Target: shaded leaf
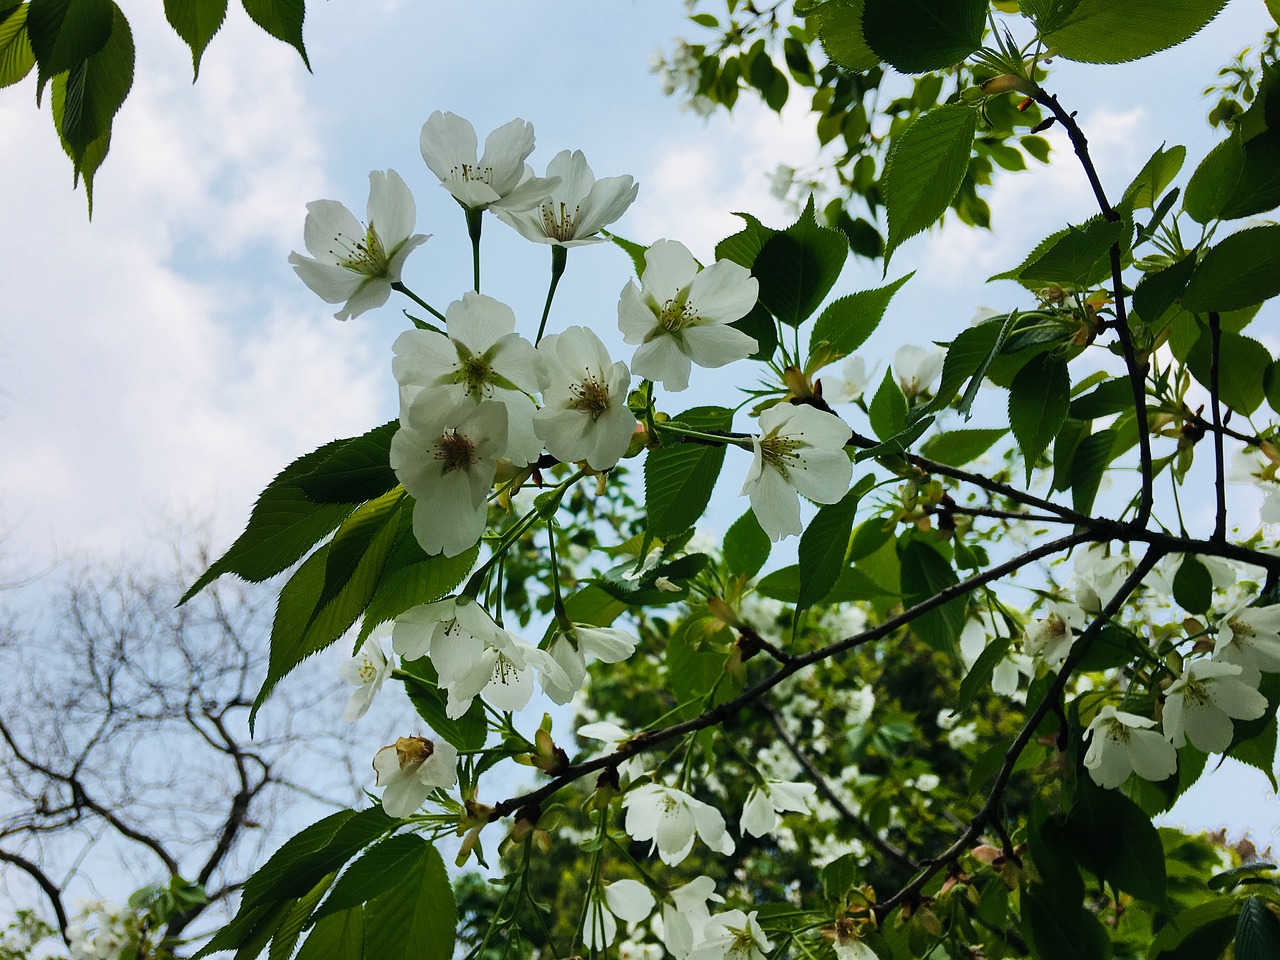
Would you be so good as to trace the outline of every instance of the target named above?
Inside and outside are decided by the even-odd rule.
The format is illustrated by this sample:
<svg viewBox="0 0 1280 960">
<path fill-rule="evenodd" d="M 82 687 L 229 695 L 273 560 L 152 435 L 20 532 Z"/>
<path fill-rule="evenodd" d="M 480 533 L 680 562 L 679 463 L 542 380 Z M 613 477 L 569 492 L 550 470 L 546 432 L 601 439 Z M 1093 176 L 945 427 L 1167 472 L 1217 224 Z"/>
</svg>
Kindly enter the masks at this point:
<svg viewBox="0 0 1280 960">
<path fill-rule="evenodd" d="M 816 311 L 838 278 L 848 253 L 848 245 L 841 232 L 818 225 L 812 195 L 799 219 L 785 230 L 774 234 L 766 240 L 755 259 L 752 272 L 759 280 L 761 301 L 780 322 L 796 327 Z"/>
<path fill-rule="evenodd" d="M 865 0 L 862 25 L 867 44 L 880 57 L 904 73 L 922 73 L 948 68 L 963 60 L 980 47 L 988 8 L 987 0 Z"/>
<path fill-rule="evenodd" d="M 650 452 L 644 465 L 647 527 L 654 535 L 661 538 L 680 533 L 694 525 L 708 504 L 725 457 L 725 446 L 693 442 L 685 443 L 674 442 Z M 733 413 L 721 407 L 702 407 L 689 410 L 674 418 L 676 422 L 700 431 L 727 430 L 731 424 Z"/>
<path fill-rule="evenodd" d="M 757 574 L 768 558 L 772 545 L 768 535 L 764 532 L 752 510 L 748 510 L 731 525 L 725 536 L 723 547 L 723 555 L 727 569 L 733 574 L 752 578 Z"/>
<path fill-rule="evenodd" d="M 302 28 L 305 15 L 305 0 L 242 0 L 245 11 L 256 24 L 273 37 L 295 47 L 309 71 L 310 65 L 304 45 Z"/>
<path fill-rule="evenodd" d="M 368 903 L 365 909 L 365 955 L 383 960 L 450 960 L 454 949 L 457 914 L 452 888 L 439 852 L 428 844 L 412 868 L 407 871 L 407 880 Z"/>
<path fill-rule="evenodd" d="M 1008 404 L 1009 423 L 1023 454 L 1026 478 L 1028 483 L 1040 457 L 1057 434 L 1067 416 L 1070 396 L 1070 378 L 1065 361 L 1057 357 L 1046 354 L 1032 360 L 1016 376 L 1011 387 Z"/>
<path fill-rule="evenodd" d="M 839 502 L 822 506 L 801 536 L 798 551 L 800 582 L 797 604 L 797 613 L 823 601 L 835 585 L 842 571 L 859 501 L 874 485 L 874 477 L 868 474 L 851 487 Z"/>
<path fill-rule="evenodd" d="M 1246 229 L 1227 237 L 1208 251 L 1195 270 L 1183 294 L 1182 302 L 1185 309 L 1200 313 L 1229 311 L 1257 304 L 1280 294 L 1280 223 Z"/>
<path fill-rule="evenodd" d="M 165 13 L 170 24 L 192 51 L 194 75 L 198 78 L 200 63 L 203 53 L 211 39 L 221 27 L 225 19 L 227 8 L 227 0 L 165 0 Z"/>
</svg>

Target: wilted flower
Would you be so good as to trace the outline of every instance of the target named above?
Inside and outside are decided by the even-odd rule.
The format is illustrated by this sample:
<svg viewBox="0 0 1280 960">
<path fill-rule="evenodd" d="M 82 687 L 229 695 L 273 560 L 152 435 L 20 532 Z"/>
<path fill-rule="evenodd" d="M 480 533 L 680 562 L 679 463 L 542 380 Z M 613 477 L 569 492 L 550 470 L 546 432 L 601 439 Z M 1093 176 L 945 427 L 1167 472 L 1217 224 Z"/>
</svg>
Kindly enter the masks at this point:
<svg viewBox="0 0 1280 960">
<path fill-rule="evenodd" d="M 456 749 L 446 741 L 433 741 L 417 736 L 398 738 L 396 742 L 379 750 L 372 761 L 377 775 L 376 786 L 385 787 L 383 806 L 388 816 L 399 818 L 407 817 L 418 810 L 434 790 L 451 788 L 458 781 L 456 768 L 458 756 Z"/>
<path fill-rule="evenodd" d="M 288 259 L 298 275 L 311 290 L 328 303 L 345 303 L 335 318 L 344 320 L 383 305 L 389 299 L 392 284 L 400 281 L 403 265 L 409 253 L 428 239 L 428 235 L 412 234 L 417 211 L 409 188 L 394 170 L 371 172 L 367 228 L 340 202 L 320 199 L 307 204 L 308 213 L 304 227 L 304 242 L 310 257 L 293 252 Z"/>
<path fill-rule="evenodd" d="M 1090 741 L 1083 763 L 1098 786 L 1110 789 L 1119 786 L 1134 772 L 1144 779 L 1155 782 L 1163 781 L 1174 774 L 1177 768 L 1176 749 L 1162 734 L 1154 730 L 1155 722 L 1147 718 L 1118 710 L 1107 704 L 1096 715 L 1085 733 Z"/>
</svg>

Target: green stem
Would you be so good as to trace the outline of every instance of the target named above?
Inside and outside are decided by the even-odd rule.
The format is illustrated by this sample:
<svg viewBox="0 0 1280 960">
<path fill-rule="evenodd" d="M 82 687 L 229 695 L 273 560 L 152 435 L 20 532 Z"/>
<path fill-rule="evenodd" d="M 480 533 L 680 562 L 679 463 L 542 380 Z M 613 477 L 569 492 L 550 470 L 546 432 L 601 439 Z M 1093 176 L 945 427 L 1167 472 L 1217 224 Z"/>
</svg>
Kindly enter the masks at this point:
<svg viewBox="0 0 1280 960">
<path fill-rule="evenodd" d="M 721 434 L 713 434 L 695 430 L 675 423 L 668 422 L 654 424 L 659 431 L 665 433 L 674 433 L 687 438 L 706 441 L 721 445 L 736 445 L 744 449 L 752 449 L 750 438 L 729 436 Z"/>
<path fill-rule="evenodd" d="M 540 342 L 544 334 L 552 303 L 559 281 L 565 270 L 567 262 L 567 248 L 559 244 L 553 244 L 551 248 L 551 278 L 542 316 L 535 341 L 535 345 Z"/>
<path fill-rule="evenodd" d="M 473 260 L 473 287 L 476 293 L 480 293 L 480 243 L 483 220 L 483 209 L 474 209 L 466 206 L 465 213 L 469 236 L 472 244 Z"/>
<path fill-rule="evenodd" d="M 559 570 L 554 529 L 556 524 L 548 520 L 547 528 L 551 574 L 551 583 L 553 594 L 553 614 L 562 631 L 572 639 L 573 633 L 572 623 L 569 618 L 563 600 L 560 587 L 560 574 Z"/>
<path fill-rule="evenodd" d="M 433 307 L 409 289 L 400 281 L 396 281 L 391 284 L 391 288 L 407 296 L 434 316 L 443 322 L 447 322 L 445 315 Z M 444 332 L 428 324 L 427 327 L 435 332 L 444 333 Z"/>
</svg>

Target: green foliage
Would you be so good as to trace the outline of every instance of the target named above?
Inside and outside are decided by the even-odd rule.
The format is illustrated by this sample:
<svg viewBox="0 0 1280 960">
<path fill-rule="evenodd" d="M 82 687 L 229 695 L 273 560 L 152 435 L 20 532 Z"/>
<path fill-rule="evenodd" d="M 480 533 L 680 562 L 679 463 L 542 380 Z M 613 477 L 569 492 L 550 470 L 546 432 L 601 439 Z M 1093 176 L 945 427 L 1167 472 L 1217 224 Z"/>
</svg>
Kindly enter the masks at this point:
<svg viewBox="0 0 1280 960">
<path fill-rule="evenodd" d="M 1111 64 L 1143 58 L 1181 43 L 1197 33 L 1221 11 L 1227 0 L 1068 0 L 1062 4 L 1044 1 L 1027 5 L 1039 28 L 1043 39 L 1056 55 L 1086 63 Z"/>
<path fill-rule="evenodd" d="M 1280 225 L 1266 225 L 1247 229 L 1231 235 L 1210 249 L 1196 268 L 1185 290 L 1182 300 L 1185 309 L 1201 313 L 1231 311 L 1263 302 L 1280 294 Z"/>
<path fill-rule="evenodd" d="M 846 242 L 839 232 L 817 225 L 812 196 L 798 220 L 785 230 L 772 233 L 761 247 L 751 267 L 760 284 L 760 301 L 781 322 L 794 327 L 810 317 L 822 303 L 840 275 L 848 251 Z"/>
<path fill-rule="evenodd" d="M 868 45 L 879 57 L 905 73 L 923 73 L 947 68 L 965 59 L 981 45 L 988 5 L 985 0 L 866 0 L 861 26 Z"/>
<path fill-rule="evenodd" d="M 653 536 L 664 537 L 683 532 L 691 527 L 707 507 L 726 454 L 724 446 L 679 442 L 679 438 L 673 437 L 673 443 L 651 453 L 645 463 L 645 493 L 648 506 L 647 529 Z M 675 423 L 700 431 L 727 430 L 731 421 L 730 411 L 717 407 L 701 407 L 686 411 L 675 418 Z"/>
</svg>

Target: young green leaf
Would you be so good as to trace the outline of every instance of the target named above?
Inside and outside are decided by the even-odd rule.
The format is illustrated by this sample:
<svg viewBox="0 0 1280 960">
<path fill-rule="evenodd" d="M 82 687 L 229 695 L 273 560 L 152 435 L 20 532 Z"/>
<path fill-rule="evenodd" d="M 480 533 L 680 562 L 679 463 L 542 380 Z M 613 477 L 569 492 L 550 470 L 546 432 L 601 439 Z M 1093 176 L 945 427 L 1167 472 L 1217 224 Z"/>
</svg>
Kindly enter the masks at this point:
<svg viewBox="0 0 1280 960">
<path fill-rule="evenodd" d="M 1005 429 L 961 429 L 938 434 L 931 437 L 922 445 L 920 452 L 926 458 L 946 465 L 959 467 L 969 463 L 981 456 L 995 443 L 1009 432 Z"/>
<path fill-rule="evenodd" d="M 868 418 L 873 431 L 880 440 L 887 441 L 901 432 L 906 425 L 908 406 L 905 396 L 892 370 L 888 370 L 868 408 Z"/>
<path fill-rule="evenodd" d="M 423 850 L 417 862 L 407 872 L 408 880 L 369 902 L 365 909 L 365 955 L 380 960 L 449 960 L 453 955 L 457 914 L 453 892 L 440 853 L 429 844 Z"/>
<path fill-rule="evenodd" d="M 1008 404 L 1009 422 L 1023 454 L 1026 478 L 1028 484 L 1040 457 L 1057 434 L 1067 415 L 1070 396 L 1070 379 L 1066 364 L 1061 358 L 1045 354 L 1034 359 L 1018 373 L 1011 386 Z"/>
<path fill-rule="evenodd" d="M 839 277 L 849 249 L 843 234 L 817 224 L 813 198 L 811 197 L 798 220 L 784 231 L 776 232 L 764 243 L 755 259 L 752 271 L 759 281 L 761 301 L 780 322 L 796 327 L 815 312 Z"/>
<path fill-rule="evenodd" d="M 761 528 L 753 510 L 748 510 L 731 525 L 725 536 L 723 547 L 723 554 L 726 566 L 730 573 L 740 576 L 753 577 L 757 574 L 768 558 L 772 546 L 768 536 Z"/>
<path fill-rule="evenodd" d="M 1200 163 L 1189 180 L 1184 197 L 1184 208 L 1189 216 L 1198 223 L 1206 224 L 1220 217 L 1231 198 L 1242 175 L 1245 161 L 1242 138 L 1234 133 L 1216 146 Z"/>
<path fill-rule="evenodd" d="M 192 51 L 194 75 L 198 80 L 200 63 L 203 53 L 211 39 L 219 30 L 225 19 L 227 8 L 227 0 L 165 0 L 165 13 L 170 24 Z"/>
<path fill-rule="evenodd" d="M 894 294 L 913 276 L 912 272 L 885 286 L 840 297 L 826 307 L 816 321 L 810 337 L 810 356 L 806 368 L 813 371 L 849 356 L 866 341 L 879 325 Z"/>
<path fill-rule="evenodd" d="M 1228 311 L 1254 305 L 1280 295 L 1280 223 L 1245 229 L 1227 237 L 1208 251 L 1195 270 L 1183 294 L 1182 302 L 1185 309 L 1200 313 Z"/>
<path fill-rule="evenodd" d="M 26 77 L 35 64 L 35 57 L 30 45 L 27 18 L 29 6 L 24 3 L 13 8 L 0 18 L 0 88 L 14 84 Z"/>
<path fill-rule="evenodd" d="M 882 61 L 869 47 L 863 34 L 862 23 L 864 0 L 829 0 L 815 9 L 819 38 L 823 49 L 829 58 L 844 69 L 854 73 L 863 73 L 875 69 Z"/>
<path fill-rule="evenodd" d="M 446 712 L 447 696 L 439 686 L 439 678 L 428 656 L 412 660 L 403 660 L 401 666 L 406 693 L 414 708 L 434 732 L 459 750 L 478 750 L 484 746 L 488 734 L 483 703 L 478 699 L 474 700 L 464 715 L 455 719 L 448 717 Z"/>
<path fill-rule="evenodd" d="M 708 504 L 725 457 L 725 446 L 693 442 L 681 443 L 675 435 L 669 435 L 668 444 L 650 452 L 645 463 L 645 490 L 648 529 L 656 536 L 662 538 L 683 532 L 696 522 Z M 702 407 L 689 410 L 674 418 L 676 422 L 700 431 L 727 430 L 733 421 L 731 412 L 721 407 Z"/>
<path fill-rule="evenodd" d="M 1067 59 L 1086 63 L 1111 64 L 1140 59 L 1179 44 L 1195 35 L 1217 15 L 1226 4 L 1226 0 L 1080 0 L 1074 3 L 1056 5 L 1059 9 L 1066 8 L 1064 15 L 1038 20 L 1044 42 L 1055 53 Z"/>
<path fill-rule="evenodd" d="M 868 474 L 850 488 L 840 501 L 822 507 L 802 534 L 798 550 L 800 581 L 796 614 L 822 601 L 831 591 L 842 572 L 859 501 L 874 485 L 874 477 Z"/>
<path fill-rule="evenodd" d="M 1161 196 L 1176 176 L 1185 161 L 1186 148 L 1178 144 L 1166 150 L 1163 145 L 1157 149 L 1127 188 L 1122 199 L 1122 204 L 1128 204 L 1134 209 L 1153 209 Z"/>
</svg>

